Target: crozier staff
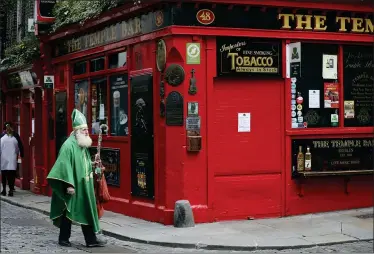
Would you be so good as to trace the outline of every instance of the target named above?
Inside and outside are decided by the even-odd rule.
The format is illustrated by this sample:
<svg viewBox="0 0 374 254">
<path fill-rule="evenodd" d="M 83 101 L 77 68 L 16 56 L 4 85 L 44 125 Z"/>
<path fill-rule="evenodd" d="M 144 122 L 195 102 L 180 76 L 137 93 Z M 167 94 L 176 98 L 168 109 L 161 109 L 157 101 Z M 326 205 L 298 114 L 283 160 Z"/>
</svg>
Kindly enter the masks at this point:
<svg viewBox="0 0 374 254">
<path fill-rule="evenodd" d="M 92 144 L 85 116 L 75 108 L 72 113 L 73 131 L 69 138 L 65 141 L 61 148 L 57 159 L 47 178 L 49 184 L 53 190 L 50 217 L 53 221 L 54 225 L 60 228 L 59 244 L 63 246 L 71 246 L 69 240 L 71 233 L 71 225 L 73 221 L 81 225 L 87 247 L 95 247 L 104 246 L 105 241 L 99 239 L 96 235 L 100 230 L 94 187 L 94 178 L 90 156 L 88 149 Z"/>
</svg>

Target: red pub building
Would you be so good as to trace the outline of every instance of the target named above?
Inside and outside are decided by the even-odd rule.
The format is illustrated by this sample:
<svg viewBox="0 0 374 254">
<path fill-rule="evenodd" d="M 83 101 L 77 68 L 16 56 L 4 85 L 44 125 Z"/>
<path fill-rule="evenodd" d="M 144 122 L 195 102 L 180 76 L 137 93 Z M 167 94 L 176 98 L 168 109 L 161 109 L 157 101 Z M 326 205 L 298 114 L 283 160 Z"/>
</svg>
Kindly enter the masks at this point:
<svg viewBox="0 0 374 254">
<path fill-rule="evenodd" d="M 103 134 L 102 159 L 106 167 L 106 177 L 113 200 L 106 205 L 106 209 L 127 215 L 166 224 L 172 224 L 175 201 L 183 199 L 190 200 L 196 222 L 209 222 L 221 220 L 275 217 L 373 206 L 373 33 L 373 8 L 370 1 L 316 1 L 226 0 L 202 1 L 152 1 L 116 8 L 82 26 L 73 25 L 42 38 L 41 48 L 46 74 L 54 76 L 53 88 L 43 88 L 51 102 L 51 114 L 45 117 L 45 128 L 52 131 L 43 134 L 47 141 L 40 151 L 46 163 L 43 169 L 38 171 L 42 193 L 48 194 L 45 178 L 55 159 L 59 148 L 72 129 L 70 116 L 73 109 L 78 108 L 86 115 L 95 146 L 101 124 L 108 124 L 109 130 Z"/>
</svg>

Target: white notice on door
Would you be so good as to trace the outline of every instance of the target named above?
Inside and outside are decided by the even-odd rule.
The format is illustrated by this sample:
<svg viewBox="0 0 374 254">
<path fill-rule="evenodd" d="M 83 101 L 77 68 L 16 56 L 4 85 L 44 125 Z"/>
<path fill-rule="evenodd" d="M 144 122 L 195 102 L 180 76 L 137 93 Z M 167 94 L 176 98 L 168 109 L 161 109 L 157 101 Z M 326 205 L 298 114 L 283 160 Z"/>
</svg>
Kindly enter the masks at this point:
<svg viewBox="0 0 374 254">
<path fill-rule="evenodd" d="M 309 108 L 320 108 L 320 90 L 309 90 Z"/>
<path fill-rule="evenodd" d="M 250 132 L 250 113 L 238 113 L 238 132 Z"/>
<path fill-rule="evenodd" d="M 100 104 L 99 116 L 99 120 L 104 120 L 105 119 L 104 108 L 104 104 Z"/>
</svg>

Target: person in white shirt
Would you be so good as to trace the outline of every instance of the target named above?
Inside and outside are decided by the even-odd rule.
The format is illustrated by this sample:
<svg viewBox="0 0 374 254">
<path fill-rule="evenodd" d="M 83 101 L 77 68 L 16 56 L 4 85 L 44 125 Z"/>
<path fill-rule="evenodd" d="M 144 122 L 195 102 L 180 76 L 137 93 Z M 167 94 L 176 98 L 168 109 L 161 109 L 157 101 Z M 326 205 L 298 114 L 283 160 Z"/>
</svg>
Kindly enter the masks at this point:
<svg viewBox="0 0 374 254">
<path fill-rule="evenodd" d="M 13 129 L 10 122 L 6 122 L 4 125 L 4 131 L 0 137 L 0 142 L 1 166 L 2 184 L 3 188 L 1 194 L 1 195 L 6 196 L 6 185 L 8 182 L 9 188 L 8 196 L 13 196 L 16 174 L 18 158 L 19 153 L 23 159 L 24 154 L 22 141 L 17 133 Z"/>
</svg>

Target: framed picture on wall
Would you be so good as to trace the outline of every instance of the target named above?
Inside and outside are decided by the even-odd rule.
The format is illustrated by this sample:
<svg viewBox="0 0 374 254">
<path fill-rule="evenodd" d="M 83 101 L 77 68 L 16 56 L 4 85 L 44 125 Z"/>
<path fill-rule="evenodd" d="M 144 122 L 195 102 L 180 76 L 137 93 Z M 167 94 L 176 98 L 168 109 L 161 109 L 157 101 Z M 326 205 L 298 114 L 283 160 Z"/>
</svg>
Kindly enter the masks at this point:
<svg viewBox="0 0 374 254">
<path fill-rule="evenodd" d="M 110 76 L 110 94 L 111 116 L 111 125 L 110 132 L 112 136 L 127 136 L 129 132 L 128 131 L 128 74 L 121 74 L 117 75 Z"/>
</svg>

